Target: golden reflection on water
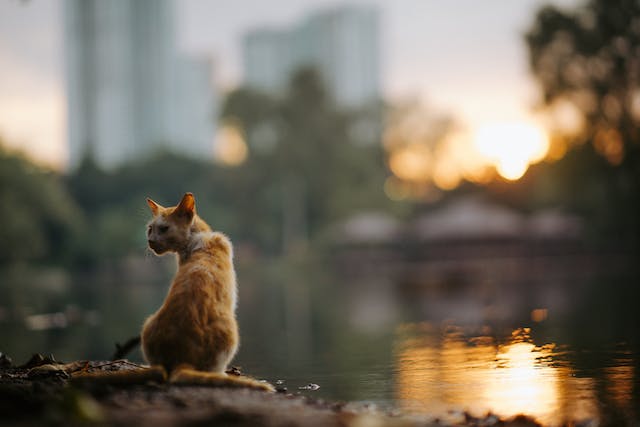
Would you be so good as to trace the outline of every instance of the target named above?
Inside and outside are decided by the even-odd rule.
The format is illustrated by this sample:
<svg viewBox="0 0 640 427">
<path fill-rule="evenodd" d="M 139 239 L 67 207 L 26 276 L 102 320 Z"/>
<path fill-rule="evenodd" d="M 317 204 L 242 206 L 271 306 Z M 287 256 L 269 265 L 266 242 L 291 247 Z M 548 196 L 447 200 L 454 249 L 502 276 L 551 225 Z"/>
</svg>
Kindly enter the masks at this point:
<svg viewBox="0 0 640 427">
<path fill-rule="evenodd" d="M 494 405 L 496 412 L 514 414 L 527 412 L 535 416 L 545 415 L 547 411 L 554 409 L 558 398 L 558 371 L 547 366 L 536 366 L 537 353 L 534 344 L 521 342 L 507 345 L 499 349 L 497 369 L 488 369 L 488 382 L 484 396 L 485 400 Z"/>
<path fill-rule="evenodd" d="M 613 405 L 620 409 L 628 408 L 631 403 L 633 388 L 634 369 L 633 366 L 625 365 L 615 366 L 606 368 L 605 375 L 607 380 L 606 385 L 606 392 L 610 397 Z"/>
<path fill-rule="evenodd" d="M 396 358 L 396 398 L 404 410 L 431 415 L 444 419 L 453 411 L 465 410 L 475 416 L 483 416 L 490 412 L 506 418 L 524 413 L 547 425 L 559 425 L 566 422 L 598 418 L 593 378 L 577 378 L 571 368 L 554 362 L 555 347 L 551 345 L 537 347 L 528 339 L 527 330 L 516 330 L 506 343 L 497 343 L 493 338 L 485 336 L 466 340 L 459 331 L 454 330 L 441 334 L 418 327 L 418 333 L 402 331 Z M 630 378 L 628 372 L 612 371 L 611 376 Z M 621 396 L 631 396 L 622 389 Z"/>
</svg>

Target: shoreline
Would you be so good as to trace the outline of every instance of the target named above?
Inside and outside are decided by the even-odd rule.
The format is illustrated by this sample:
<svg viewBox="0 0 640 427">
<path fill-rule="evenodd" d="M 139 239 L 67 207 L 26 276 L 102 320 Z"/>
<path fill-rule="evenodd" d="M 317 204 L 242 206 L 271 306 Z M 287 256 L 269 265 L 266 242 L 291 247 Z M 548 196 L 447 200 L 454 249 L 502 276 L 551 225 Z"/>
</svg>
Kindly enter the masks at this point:
<svg viewBox="0 0 640 427">
<path fill-rule="evenodd" d="M 245 389 L 179 385 L 151 382 L 139 384 L 114 385 L 91 383 L 81 385 L 69 384 L 73 372 L 116 371 L 135 369 L 137 365 L 127 361 L 79 361 L 63 364 L 52 359 L 34 356 L 27 364 L 17 367 L 5 363 L 0 365 L 0 411 L 3 415 L 3 426 L 68 425 L 128 426 L 147 427 L 200 426 L 282 426 L 373 427 L 382 426 L 405 427 L 488 426 L 527 427 L 542 426 L 530 418 L 521 415 L 505 420 L 490 414 L 482 418 L 476 418 L 464 413 L 460 414 L 460 422 L 448 423 L 426 416 L 407 415 L 397 410 L 381 410 L 372 405 L 366 405 L 350 402 L 336 402 L 282 391 L 273 393 Z"/>
</svg>

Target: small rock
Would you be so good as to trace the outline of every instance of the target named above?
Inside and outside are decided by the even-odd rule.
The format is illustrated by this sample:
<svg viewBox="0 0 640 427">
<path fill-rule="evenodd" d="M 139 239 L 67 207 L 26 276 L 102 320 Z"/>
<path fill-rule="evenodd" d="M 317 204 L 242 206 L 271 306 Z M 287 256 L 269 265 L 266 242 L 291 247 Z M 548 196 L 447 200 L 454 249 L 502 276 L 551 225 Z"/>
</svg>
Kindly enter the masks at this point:
<svg viewBox="0 0 640 427">
<path fill-rule="evenodd" d="M 27 369 L 42 365 L 44 362 L 44 358 L 40 353 L 36 353 L 32 355 L 32 356 L 27 362 L 20 366 L 18 367 Z"/>
<path fill-rule="evenodd" d="M 490 413 L 482 420 L 481 425 L 483 427 L 489 427 L 499 425 L 497 424 L 501 421 L 500 420 L 496 415 Z"/>
<path fill-rule="evenodd" d="M 302 390 L 316 391 L 320 388 L 320 386 L 314 383 L 310 383 L 305 386 L 300 387 L 297 389 Z"/>
<path fill-rule="evenodd" d="M 0 368 L 7 368 L 11 367 L 13 363 L 11 358 L 9 357 L 5 354 L 1 352 L 0 353 Z"/>
<path fill-rule="evenodd" d="M 507 424 L 514 427 L 542 427 L 537 421 L 532 418 L 522 414 L 520 414 L 506 421 L 510 424 Z"/>
<path fill-rule="evenodd" d="M 236 366 L 232 366 L 227 369 L 226 373 L 229 375 L 242 376 L 241 368 Z"/>
<path fill-rule="evenodd" d="M 24 364 L 18 367 L 21 368 L 28 369 L 39 366 L 47 364 L 58 364 L 59 362 L 55 360 L 54 356 L 51 354 L 47 356 L 43 356 L 42 354 L 38 353 L 32 355 L 32 357 Z"/>
<path fill-rule="evenodd" d="M 32 379 L 36 378 L 51 377 L 55 376 L 65 378 L 69 378 L 68 374 L 61 365 L 47 364 L 42 365 L 30 368 L 27 374 L 28 378 Z"/>
</svg>

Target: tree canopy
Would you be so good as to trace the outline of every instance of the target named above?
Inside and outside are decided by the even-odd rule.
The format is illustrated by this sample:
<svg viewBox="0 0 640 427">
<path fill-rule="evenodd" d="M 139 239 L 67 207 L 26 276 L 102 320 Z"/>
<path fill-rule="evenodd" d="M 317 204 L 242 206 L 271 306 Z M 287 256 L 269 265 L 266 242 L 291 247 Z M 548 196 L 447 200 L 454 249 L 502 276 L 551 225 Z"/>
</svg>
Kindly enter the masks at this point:
<svg viewBox="0 0 640 427">
<path fill-rule="evenodd" d="M 0 218 L 0 265 L 29 261 L 64 261 L 80 232 L 84 218 L 77 205 L 69 195 L 60 176 L 38 167 L 19 155 L 13 155 L 0 148 Z"/>
<path fill-rule="evenodd" d="M 611 238 L 620 238 L 637 248 L 640 241 L 640 116 L 640 3 L 633 0 L 592 0 L 573 10 L 562 10 L 553 6 L 541 8 L 526 38 L 529 51 L 531 71 L 539 83 L 543 94 L 543 105 L 560 121 L 559 128 L 568 127 L 569 120 L 575 123 L 571 131 L 559 132 L 567 145 L 575 148 L 560 162 L 557 185 L 566 187 L 563 195 L 582 204 L 581 208 L 591 215 L 598 227 Z M 575 163 L 589 165 L 584 168 Z M 582 197 L 587 192 L 592 197 Z"/>
</svg>

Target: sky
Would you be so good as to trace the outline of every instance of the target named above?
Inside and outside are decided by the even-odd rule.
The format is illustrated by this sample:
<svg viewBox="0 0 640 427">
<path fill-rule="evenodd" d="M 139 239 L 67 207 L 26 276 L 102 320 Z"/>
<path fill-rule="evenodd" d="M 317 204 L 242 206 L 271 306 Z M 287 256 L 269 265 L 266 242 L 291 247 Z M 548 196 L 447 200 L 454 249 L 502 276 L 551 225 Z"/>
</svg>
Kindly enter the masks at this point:
<svg viewBox="0 0 640 427">
<path fill-rule="evenodd" d="M 383 92 L 386 99 L 396 102 L 412 99 L 455 117 L 457 121 L 473 128 L 485 123 L 534 120 L 531 110 L 537 99 L 537 88 L 528 70 L 527 51 L 523 35 L 531 25 L 538 9 L 548 3 L 561 7 L 576 7 L 578 0 L 353 0 L 349 3 L 376 4 L 381 11 Z M 61 168 L 67 160 L 63 0 L 0 0 L 0 138 L 6 146 L 25 152 L 39 162 Z M 268 2 L 207 0 L 181 0 L 175 3 L 178 44 L 184 51 L 214 60 L 214 80 L 222 94 L 242 82 L 240 42 L 243 32 L 257 26 L 284 26 L 292 24 L 316 10 L 345 3 L 333 0 L 272 0 Z"/>
</svg>

